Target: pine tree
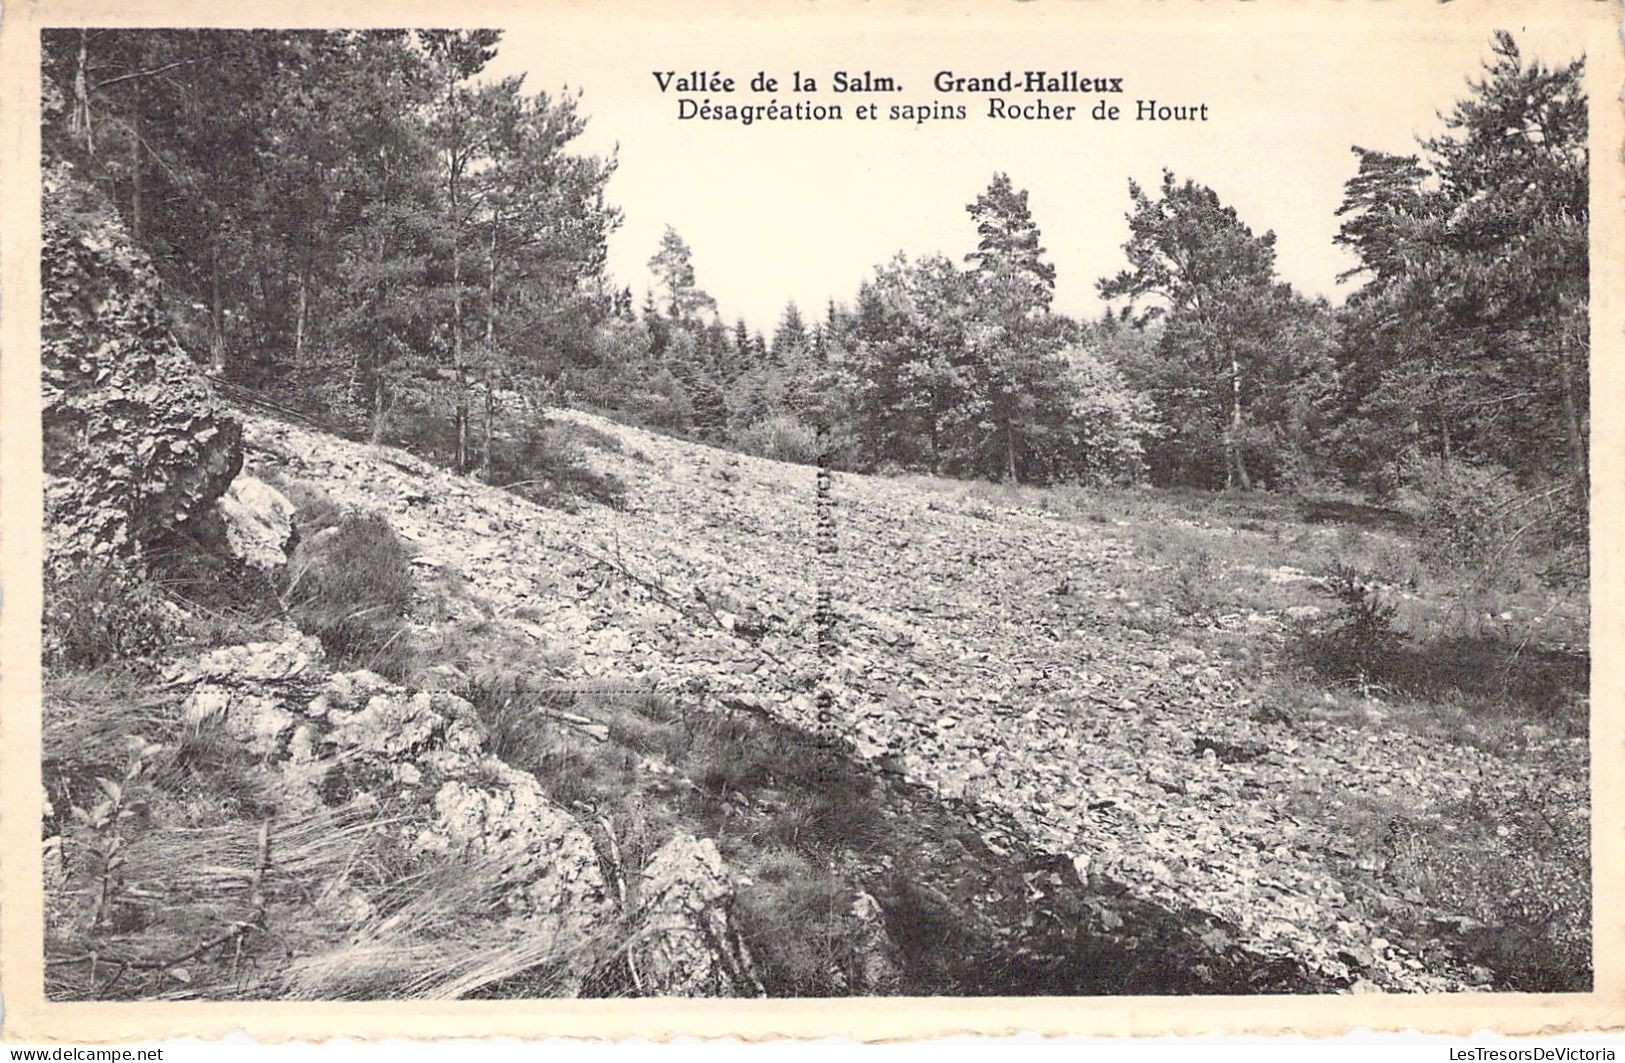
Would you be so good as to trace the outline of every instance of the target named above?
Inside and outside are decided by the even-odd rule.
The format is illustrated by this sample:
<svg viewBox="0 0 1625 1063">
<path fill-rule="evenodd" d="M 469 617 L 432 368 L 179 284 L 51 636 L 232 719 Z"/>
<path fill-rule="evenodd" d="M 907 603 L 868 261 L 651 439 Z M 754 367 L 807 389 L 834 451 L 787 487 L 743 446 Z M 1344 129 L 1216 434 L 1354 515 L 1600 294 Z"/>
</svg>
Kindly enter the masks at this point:
<svg viewBox="0 0 1625 1063">
<path fill-rule="evenodd" d="M 1001 172 L 994 175 L 988 188 L 965 208 L 977 225 L 978 248 L 965 259 L 982 278 L 999 278 L 1020 288 L 1008 298 L 1024 313 L 1047 311 L 1053 298 L 1055 275 L 1054 267 L 1042 259 L 1046 251 L 1041 244 L 1041 235 L 1028 207 L 1028 191 L 1015 189 L 1008 174 Z"/>
<path fill-rule="evenodd" d="M 683 325 L 695 323 L 703 313 L 715 311 L 715 299 L 698 287 L 690 247 L 669 224 L 664 231 L 659 249 L 650 259 L 648 264 L 665 296 L 667 312 L 673 322 Z"/>
<path fill-rule="evenodd" d="M 470 464 L 469 412 L 471 368 L 466 350 L 465 319 L 466 289 L 464 255 L 471 220 L 470 168 L 484 147 L 483 130 L 475 119 L 475 95 L 467 83 L 494 57 L 500 31 L 418 30 L 419 39 L 430 60 L 436 91 L 430 131 L 441 157 L 440 183 L 445 205 L 442 223 L 447 249 L 449 275 L 447 286 L 450 308 L 447 326 L 452 377 L 455 439 L 454 467 L 461 470 Z"/>
<path fill-rule="evenodd" d="M 1044 260 L 1041 234 L 1029 211 L 1027 191 L 1015 189 L 1007 173 L 995 173 L 988 188 L 965 208 L 975 222 L 979 238 L 977 249 L 966 256 L 977 288 L 980 325 L 975 334 L 978 403 L 985 403 L 995 433 L 988 441 L 991 453 L 998 453 L 1005 480 L 1019 482 L 1023 452 L 1033 452 L 1040 425 L 1055 405 L 1055 357 L 1059 348 L 1054 323 L 1046 320 L 1054 289 L 1055 269 Z"/>
<path fill-rule="evenodd" d="M 1446 134 L 1422 140 L 1423 156 L 1401 156 L 1355 148 L 1359 171 L 1346 183 L 1338 242 L 1359 256 L 1353 274 L 1366 280 L 1343 311 L 1344 452 L 1351 471 L 1394 482 L 1418 456 L 1502 466 L 1537 492 L 1552 481 L 1569 486 L 1582 525 L 1588 486 L 1588 128 L 1583 59 L 1553 67 L 1525 61 L 1511 35 L 1497 33 L 1484 75 L 1445 117 Z"/>
<path fill-rule="evenodd" d="M 809 346 L 807 329 L 798 307 L 793 300 L 787 303 L 773 337 L 771 351 L 774 361 L 783 364 L 798 357 L 801 352 L 805 352 Z"/>
<path fill-rule="evenodd" d="M 1171 421 L 1185 425 L 1186 443 L 1203 446 L 1217 436 L 1222 442 L 1226 486 L 1250 489 L 1253 485 L 1245 456 L 1248 422 L 1247 409 L 1262 363 L 1278 353 L 1270 339 L 1289 293 L 1274 281 L 1274 232 L 1255 235 L 1211 189 L 1190 180 L 1178 183 L 1172 172 L 1164 169 L 1159 197 L 1154 199 L 1131 180 L 1130 239 L 1123 245 L 1130 267 L 1098 283 L 1103 299 L 1155 300 L 1139 317 L 1142 323 L 1166 313 L 1168 319 L 1159 347 L 1169 364 L 1188 364 L 1195 371 L 1183 383 L 1197 398 L 1201 420 L 1175 414 Z"/>
</svg>

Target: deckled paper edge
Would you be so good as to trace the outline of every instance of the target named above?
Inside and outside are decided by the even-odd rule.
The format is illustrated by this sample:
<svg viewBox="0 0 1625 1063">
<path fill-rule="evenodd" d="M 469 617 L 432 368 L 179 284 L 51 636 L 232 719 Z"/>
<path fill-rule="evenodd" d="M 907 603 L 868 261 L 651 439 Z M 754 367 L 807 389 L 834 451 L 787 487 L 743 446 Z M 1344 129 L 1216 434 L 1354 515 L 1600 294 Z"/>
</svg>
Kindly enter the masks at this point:
<svg viewBox="0 0 1625 1063">
<path fill-rule="evenodd" d="M 1485 31 L 1561 16 L 1584 28 L 1591 109 L 1592 555 L 1592 737 L 1595 988 L 1590 994 L 1468 994 L 1329 996 L 1049 998 L 868 998 L 830 1001 L 662 1000 L 350 1003 L 52 1003 L 42 997 L 42 871 L 40 855 L 40 506 L 38 29 L 45 25 L 266 26 L 452 25 L 508 26 L 545 20 L 549 11 L 587 6 L 586 0 L 541 0 L 520 13 L 510 4 L 425 0 L 406 5 L 298 0 L 222 5 L 216 0 L 29 0 L 7 6 L 0 28 L 0 218 L 0 688 L 0 977 L 6 1041 L 100 1042 L 222 1036 L 238 1028 L 265 1042 L 352 1038 L 371 1040 L 500 1036 L 662 1040 L 681 1035 L 754 1039 L 844 1035 L 866 1041 L 1033 1031 L 1046 1035 L 1341 1034 L 1355 1028 L 1465 1035 L 1480 1030 L 1529 1035 L 1625 1029 L 1625 772 L 1625 713 L 1621 712 L 1625 673 L 1625 518 L 1620 475 L 1625 464 L 1625 198 L 1625 61 L 1617 6 L 1605 0 L 1459 0 L 1447 5 L 1408 0 L 1369 5 L 1369 18 L 1394 22 L 1473 21 Z M 1316 7 L 1268 0 L 1242 5 L 1180 0 L 1149 6 L 1127 0 L 1099 0 L 1091 5 L 1042 4 L 1046 15 L 1090 25 L 1121 19 L 1179 24 L 1313 19 Z M 790 13 L 788 5 L 737 0 L 625 0 L 592 8 L 603 20 L 658 20 L 692 33 L 696 21 L 773 18 Z M 989 22 L 1023 16 L 1036 5 L 984 3 L 854 5 L 846 0 L 819 3 L 816 18 L 963 18 Z"/>
</svg>

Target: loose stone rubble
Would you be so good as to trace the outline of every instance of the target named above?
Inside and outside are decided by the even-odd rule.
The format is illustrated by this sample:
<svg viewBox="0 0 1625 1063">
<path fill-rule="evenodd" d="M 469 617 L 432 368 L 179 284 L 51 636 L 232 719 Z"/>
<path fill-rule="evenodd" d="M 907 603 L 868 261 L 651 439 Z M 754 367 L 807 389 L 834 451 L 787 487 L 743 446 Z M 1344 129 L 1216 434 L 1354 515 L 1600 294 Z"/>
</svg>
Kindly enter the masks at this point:
<svg viewBox="0 0 1625 1063">
<path fill-rule="evenodd" d="M 555 512 L 385 448 L 358 445 L 268 419 L 247 418 L 245 442 L 257 459 L 316 482 L 339 503 L 381 511 L 426 565 L 456 570 L 500 609 L 529 607 L 526 631 L 541 644 L 575 651 L 557 678 L 638 685 L 709 705 L 759 710 L 805 728 L 830 727 L 865 757 L 968 807 L 1005 813 L 1094 887 L 1111 887 L 1199 926 L 1225 926 L 1224 948 L 1262 971 L 1284 963 L 1324 986 L 1374 985 L 1389 991 L 1455 990 L 1483 983 L 1483 972 L 1432 954 L 1426 962 L 1351 913 L 1327 835 L 1289 810 L 1284 799 L 1306 778 L 1330 781 L 1350 794 L 1400 795 L 1426 805 L 1465 797 L 1472 787 L 1538 786 L 1531 769 L 1468 746 L 1441 745 L 1395 731 L 1374 747 L 1368 734 L 1329 725 L 1306 729 L 1259 721 L 1235 681 L 1220 668 L 1180 657 L 1176 638 L 1132 640 L 1073 604 L 1079 596 L 1120 594 L 1105 578 L 1131 547 L 1041 512 L 964 503 L 907 483 L 836 473 L 829 478 L 836 554 L 817 554 L 815 470 L 667 439 L 576 411 L 556 413 L 616 439 L 621 451 L 587 451 L 594 466 L 626 483 L 626 508 Z M 833 652 L 819 653 L 818 594 L 832 601 Z M 1281 622 L 1259 614 L 1246 623 L 1266 638 Z M 1051 593 L 1064 580 L 1072 595 Z"/>
</svg>

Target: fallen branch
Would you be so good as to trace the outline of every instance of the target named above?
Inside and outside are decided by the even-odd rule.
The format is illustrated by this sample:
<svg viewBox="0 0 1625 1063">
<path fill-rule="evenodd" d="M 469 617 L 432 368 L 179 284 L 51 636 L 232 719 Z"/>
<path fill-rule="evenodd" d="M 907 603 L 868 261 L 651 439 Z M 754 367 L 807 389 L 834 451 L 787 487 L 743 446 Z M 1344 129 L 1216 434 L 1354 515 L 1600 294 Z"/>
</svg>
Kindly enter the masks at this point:
<svg viewBox="0 0 1625 1063">
<path fill-rule="evenodd" d="M 655 595 L 662 603 L 690 620 L 709 624 L 733 637 L 750 644 L 765 658 L 775 664 L 784 665 L 783 659 L 759 646 L 754 639 L 725 622 L 702 588 L 695 586 L 693 599 L 702 607 L 703 612 L 690 608 L 684 599 L 669 589 L 657 578 L 646 578 L 633 571 L 629 565 L 620 558 L 618 548 L 614 558 L 605 557 L 583 546 L 574 546 L 573 549 Z"/>
</svg>

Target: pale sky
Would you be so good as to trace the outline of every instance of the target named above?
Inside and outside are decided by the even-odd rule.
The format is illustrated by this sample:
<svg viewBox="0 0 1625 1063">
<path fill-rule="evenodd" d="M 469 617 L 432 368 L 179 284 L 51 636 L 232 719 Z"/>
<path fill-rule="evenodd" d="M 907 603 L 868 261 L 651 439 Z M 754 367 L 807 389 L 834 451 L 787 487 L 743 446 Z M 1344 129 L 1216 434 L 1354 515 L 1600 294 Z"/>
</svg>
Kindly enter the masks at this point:
<svg viewBox="0 0 1625 1063">
<path fill-rule="evenodd" d="M 1000 169 L 1026 190 L 1057 274 L 1056 310 L 1078 315 L 1098 312 L 1095 278 L 1121 268 L 1129 177 L 1154 187 L 1163 166 L 1212 186 L 1255 231 L 1277 231 L 1279 272 L 1301 290 L 1342 300 L 1334 277 L 1351 262 L 1332 242 L 1343 183 L 1355 171 L 1351 144 L 1404 153 L 1441 128 L 1436 115 L 1464 94 L 1500 21 L 1489 8 L 1462 3 L 1382 7 L 1352 2 L 1336 5 L 1111 6 L 1008 4 L 950 8 L 764 4 L 748 18 L 669 14 L 611 25 L 604 8 L 554 15 L 545 27 L 509 28 L 491 72 L 527 72 L 527 89 L 580 88 L 589 125 L 578 146 L 597 153 L 619 146 L 620 167 L 607 192 L 626 218 L 610 245 L 610 271 L 640 299 L 651 282 L 646 264 L 668 222 L 692 245 L 699 284 L 717 298 L 724 321 L 743 314 L 752 327 L 770 331 L 788 298 L 816 318 L 830 297 L 849 302 L 862 279 L 897 252 L 964 255 L 976 241 L 965 207 Z M 787 86 L 795 69 L 819 79 L 818 103 L 842 103 L 849 116 L 862 103 L 964 103 L 970 115 L 964 121 L 759 122 L 678 121 L 676 91 L 662 94 L 651 71 L 723 70 L 744 85 L 760 69 L 780 77 L 779 101 L 806 99 Z M 1121 96 L 1045 95 L 1050 102 L 1080 104 L 1078 121 L 1014 122 L 987 118 L 985 96 L 938 94 L 930 83 L 938 70 L 982 76 L 1041 69 L 1123 78 Z M 1536 9 L 1547 22 L 1509 24 L 1527 54 L 1553 62 L 1579 55 L 1607 29 L 1579 4 L 1554 2 Z M 1159 125 L 1131 120 L 1136 99 L 1208 104 L 1209 122 Z M 867 70 L 896 78 L 905 91 L 876 96 L 827 92 L 832 72 Z M 1102 97 L 1125 108 L 1125 119 L 1113 124 L 1087 121 L 1088 107 Z M 771 97 L 737 92 L 712 102 L 766 103 Z"/>
</svg>

